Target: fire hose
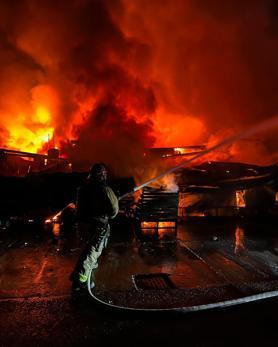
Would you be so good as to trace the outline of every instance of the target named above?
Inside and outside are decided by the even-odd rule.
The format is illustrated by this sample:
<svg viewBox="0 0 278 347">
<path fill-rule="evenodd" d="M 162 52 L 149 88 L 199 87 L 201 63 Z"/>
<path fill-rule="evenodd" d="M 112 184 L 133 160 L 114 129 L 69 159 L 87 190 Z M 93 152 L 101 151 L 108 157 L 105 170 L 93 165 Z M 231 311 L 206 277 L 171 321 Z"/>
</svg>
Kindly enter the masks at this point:
<svg viewBox="0 0 278 347">
<path fill-rule="evenodd" d="M 186 313 L 218 308 L 222 308 L 235 305 L 257 301 L 278 296 L 278 290 L 270 291 L 239 298 L 212 303 L 192 306 L 187 307 L 155 309 L 147 308 L 140 308 L 128 307 L 107 303 L 94 295 L 91 288 L 91 278 L 93 269 L 91 269 L 88 277 L 87 284 L 88 292 L 95 302 L 111 309 L 125 311 L 157 312 L 168 312 L 172 311 Z M 153 182 L 181 168 L 186 166 L 197 159 L 202 157 L 210 153 L 227 145 L 230 145 L 241 139 L 278 126 L 278 116 L 275 116 L 244 131 L 228 138 L 201 152 L 189 159 L 172 168 L 169 169 L 133 189 L 132 191 L 125 194 L 118 199 L 120 200 L 130 195 L 131 195 L 149 185 Z M 204 260 L 197 255 L 203 262 Z"/>
<path fill-rule="evenodd" d="M 166 308 L 141 308 L 122 306 L 110 303 L 107 302 L 99 298 L 92 292 L 91 285 L 91 277 L 93 269 L 91 269 L 88 278 L 87 285 L 88 291 L 94 302 L 109 309 L 120 311 L 131 312 L 167 312 L 186 313 L 202 311 L 213 309 L 216 309 L 253 302 L 271 298 L 278 297 L 278 290 L 270 291 L 247 296 L 235 299 L 233 299 L 206 304 L 196 305 L 186 307 Z M 202 258 L 190 249 L 190 252 L 194 253 L 202 262 L 206 263 Z M 211 269 L 219 275 L 213 268 Z"/>
</svg>

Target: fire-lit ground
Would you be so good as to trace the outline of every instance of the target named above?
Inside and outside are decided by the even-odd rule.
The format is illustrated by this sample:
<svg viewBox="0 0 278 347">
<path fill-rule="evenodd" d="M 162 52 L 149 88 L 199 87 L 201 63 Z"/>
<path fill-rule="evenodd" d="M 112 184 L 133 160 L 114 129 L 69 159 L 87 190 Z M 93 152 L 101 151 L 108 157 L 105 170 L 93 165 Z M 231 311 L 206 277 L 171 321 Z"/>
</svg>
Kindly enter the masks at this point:
<svg viewBox="0 0 278 347">
<path fill-rule="evenodd" d="M 57 241 L 45 234 L 24 231 L 18 235 L 7 235 L 0 244 L 1 250 L 0 272 L 1 276 L 0 306 L 1 324 L 0 343 L 4 346 L 20 345 L 111 345 L 115 339 L 125 345 L 151 345 L 155 341 L 165 345 L 221 346 L 230 344 L 237 345 L 255 345 L 274 346 L 277 340 L 277 331 L 271 327 L 276 322 L 277 306 L 277 299 L 230 308 L 182 316 L 142 314 L 131 314 L 113 313 L 95 305 L 89 298 L 74 301 L 70 296 L 70 282 L 68 278 L 82 247 L 80 240 L 73 234 Z M 108 247 L 102 257 L 96 278 L 97 287 L 95 293 L 107 302 L 141 307 L 147 304 L 175 307 L 185 303 L 192 305 L 257 293 L 277 289 L 278 271 L 278 245 L 277 224 L 261 222 L 241 224 L 218 221 L 180 224 L 178 230 L 178 241 L 152 242 L 140 242 L 135 238 L 130 230 L 114 230 Z M 166 298 L 156 290 L 135 291 L 132 275 L 155 273 L 170 273 L 170 278 L 175 287 Z"/>
</svg>

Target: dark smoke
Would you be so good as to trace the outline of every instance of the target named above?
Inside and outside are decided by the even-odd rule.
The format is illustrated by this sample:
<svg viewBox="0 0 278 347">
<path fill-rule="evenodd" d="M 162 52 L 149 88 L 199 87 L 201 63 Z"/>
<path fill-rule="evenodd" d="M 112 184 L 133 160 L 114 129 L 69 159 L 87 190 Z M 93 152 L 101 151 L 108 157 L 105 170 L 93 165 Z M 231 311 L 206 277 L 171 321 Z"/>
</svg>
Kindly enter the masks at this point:
<svg viewBox="0 0 278 347">
<path fill-rule="evenodd" d="M 78 140 L 77 147 L 65 146 L 69 155 L 73 158 L 78 167 L 85 168 L 88 162 L 101 161 L 105 158 L 107 162 L 114 170 L 114 174 L 119 175 L 123 174 L 130 175 L 136 175 L 136 169 L 139 163 L 143 163 L 143 150 L 145 146 L 151 146 L 154 140 L 151 135 L 147 136 L 151 131 L 151 124 L 145 123 L 139 124 L 133 119 L 127 116 L 126 111 L 113 103 L 113 97 L 108 103 L 98 105 L 93 114 L 89 115 L 89 119 L 85 126 L 77 129 L 76 133 Z"/>
<path fill-rule="evenodd" d="M 62 152 L 71 157 L 78 167 L 86 168 L 95 160 L 108 162 L 117 173 L 129 174 L 141 164 L 143 149 L 152 145 L 166 146 L 171 145 L 178 146 L 210 142 L 212 134 L 217 139 L 243 129 L 278 113 L 278 99 L 275 94 L 278 83 L 278 8 L 276 0 L 247 0 L 243 1 L 227 0 L 58 0 L 32 0 L 10 1 L 0 0 L 0 93 L 0 111 L 11 116 L 19 104 L 26 109 L 31 107 L 34 90 L 47 91 L 56 96 L 51 108 L 56 140 L 62 147 Z M 230 160 L 244 160 L 260 163 L 273 161 L 277 152 L 277 130 L 232 149 L 226 158 Z M 5 130 L 0 133 L 3 143 L 9 128 L 1 119 L 0 128 Z M 71 140 L 75 140 L 76 146 L 72 147 Z"/>
<path fill-rule="evenodd" d="M 128 13 L 118 21 L 124 24 L 125 30 L 148 43 L 151 47 L 155 47 L 153 54 L 154 67 L 153 74 L 159 81 L 163 81 L 164 92 L 157 95 L 159 105 L 163 104 L 169 111 L 169 106 L 173 110 L 184 115 L 188 114 L 203 120 L 207 129 L 205 136 L 223 129 L 240 130 L 278 113 L 278 100 L 275 92 L 278 82 L 278 71 L 277 67 L 278 47 L 277 33 L 278 23 L 277 1 L 250 0 L 242 1 L 227 0 L 157 1 L 139 0 L 131 3 L 127 0 L 125 2 Z M 265 143 L 271 153 L 275 152 L 278 144 L 274 133 Z"/>
</svg>

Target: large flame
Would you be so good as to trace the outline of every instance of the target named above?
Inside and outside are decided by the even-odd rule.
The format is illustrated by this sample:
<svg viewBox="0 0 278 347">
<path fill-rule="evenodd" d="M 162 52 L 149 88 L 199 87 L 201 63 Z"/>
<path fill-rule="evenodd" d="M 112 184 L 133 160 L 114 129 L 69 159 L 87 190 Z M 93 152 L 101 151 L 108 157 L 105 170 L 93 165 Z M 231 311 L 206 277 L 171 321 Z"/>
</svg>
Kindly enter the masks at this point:
<svg viewBox="0 0 278 347">
<path fill-rule="evenodd" d="M 54 146 L 55 117 L 54 116 L 55 108 L 58 103 L 56 93 L 51 87 L 44 85 L 40 85 L 30 89 L 30 98 L 29 103 L 13 103 L 12 100 L 7 100 L 7 103 L 11 102 L 11 107 L 6 109 L 2 114 L 1 123 L 2 127 L 5 127 L 5 132 L 6 136 L 3 136 L 2 141 L 4 146 L 13 149 L 34 153 L 39 152 L 49 146 Z"/>
<path fill-rule="evenodd" d="M 35 153 L 42 149 L 43 146 L 49 142 L 53 138 L 54 128 L 50 126 L 51 117 L 50 113 L 47 108 L 43 106 L 39 106 L 35 111 L 33 115 L 27 115 L 23 113 L 19 114 L 13 118 L 13 122 L 8 125 L 9 132 L 9 136 L 6 144 L 9 148 L 16 149 L 23 151 L 33 152 Z M 30 117 L 31 119 L 31 125 L 30 122 Z"/>
<path fill-rule="evenodd" d="M 42 151 L 49 145 L 56 145 L 80 167 L 88 167 L 91 161 L 99 160 L 105 161 L 113 167 L 116 173 L 133 174 L 142 164 L 144 148 L 152 146 L 173 147 L 217 142 L 227 136 L 278 112 L 278 100 L 274 94 L 278 81 L 277 69 L 278 37 L 274 2 L 249 1 L 239 2 L 214 0 L 208 5 L 207 1 L 175 0 L 158 1 L 138 0 L 93 1 L 89 0 L 61 0 L 58 4 L 48 1 L 23 0 L 18 2 L 0 2 L 0 146 L 32 152 Z M 265 164 L 277 159 L 277 136 L 268 136 L 236 144 L 208 159 L 233 160 Z"/>
</svg>

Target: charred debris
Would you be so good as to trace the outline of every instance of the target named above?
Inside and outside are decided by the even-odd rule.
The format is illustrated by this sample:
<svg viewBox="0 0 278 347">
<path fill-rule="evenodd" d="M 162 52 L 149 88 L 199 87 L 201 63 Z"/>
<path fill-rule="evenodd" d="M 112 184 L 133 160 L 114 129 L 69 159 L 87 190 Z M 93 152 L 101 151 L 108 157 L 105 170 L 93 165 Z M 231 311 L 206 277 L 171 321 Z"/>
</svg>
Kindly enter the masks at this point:
<svg viewBox="0 0 278 347">
<path fill-rule="evenodd" d="M 176 232 L 178 220 L 184 220 L 230 218 L 247 218 L 260 217 L 275 218 L 278 214 L 278 166 L 274 165 L 265 167 L 239 163 L 217 162 L 206 162 L 197 166 L 181 169 L 174 174 L 178 188 L 178 192 L 167 191 L 164 187 L 157 189 L 147 187 L 141 193 L 141 197 L 130 196 L 120 201 L 121 212 L 113 224 L 120 224 L 127 220 L 134 222 L 137 231 L 142 234 L 151 234 L 156 235 L 160 233 Z M 0 177 L 1 210 L 0 215 L 0 230 L 4 232 L 22 225 L 39 225 L 45 228 L 45 224 L 52 225 L 58 223 L 64 225 L 73 224 L 74 218 L 74 205 L 76 189 L 86 178 L 86 173 L 59 173 L 41 173 L 29 175 L 22 177 Z M 135 184 L 133 178 L 123 178 L 113 177 L 110 184 L 119 196 L 131 191 Z"/>
</svg>

